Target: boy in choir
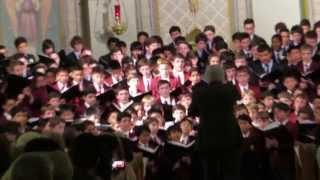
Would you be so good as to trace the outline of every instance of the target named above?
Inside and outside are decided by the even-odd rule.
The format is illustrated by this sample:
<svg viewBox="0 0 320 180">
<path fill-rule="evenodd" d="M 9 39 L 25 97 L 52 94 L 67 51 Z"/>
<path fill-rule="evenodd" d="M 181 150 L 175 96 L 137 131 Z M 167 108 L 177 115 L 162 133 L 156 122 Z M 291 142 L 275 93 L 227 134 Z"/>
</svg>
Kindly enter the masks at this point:
<svg viewBox="0 0 320 180">
<path fill-rule="evenodd" d="M 204 62 L 202 63 L 206 64 L 208 63 L 208 59 L 209 53 L 207 52 L 206 45 L 207 39 L 205 34 L 204 33 L 200 33 L 196 36 L 195 40 L 196 44 L 196 49 L 195 53 L 197 56 L 200 62 Z"/>
<path fill-rule="evenodd" d="M 82 58 L 81 59 L 81 66 L 83 70 L 83 75 L 85 80 L 91 82 L 92 80 L 92 70 L 99 65 L 97 63 L 92 57 L 87 56 Z"/>
<path fill-rule="evenodd" d="M 159 95 L 159 91 L 158 90 L 159 86 L 159 82 L 164 80 L 168 82 L 169 82 L 170 89 L 169 91 L 175 90 L 176 88 L 180 86 L 179 80 L 170 74 L 170 66 L 168 62 L 164 60 L 160 60 L 158 66 L 159 76 L 152 79 L 151 85 L 152 95 L 156 97 L 160 96 Z"/>
<path fill-rule="evenodd" d="M 270 179 L 270 166 L 268 160 L 268 156 L 267 151 L 265 147 L 265 138 L 263 132 L 254 127 L 251 123 L 252 123 L 250 117 L 246 115 L 241 115 L 237 118 L 241 130 L 244 141 L 242 145 L 241 154 L 241 179 L 246 180 L 257 180 L 266 179 L 264 180 Z"/>
<path fill-rule="evenodd" d="M 250 35 L 247 33 L 241 33 L 240 39 L 241 51 L 245 56 L 248 61 L 250 61 L 252 59 L 252 55 L 250 49 L 250 42 L 251 44 Z"/>
<path fill-rule="evenodd" d="M 151 141 L 150 131 L 148 127 L 144 126 L 140 126 L 142 127 L 139 127 L 136 133 L 138 138 L 138 142 L 136 144 L 135 153 L 141 153 L 143 158 L 142 159 L 143 168 L 142 173 L 142 178 L 145 180 L 151 180 L 156 178 L 157 176 L 158 171 L 157 164 L 159 153 L 159 145 L 155 144 Z"/>
<path fill-rule="evenodd" d="M 214 44 L 213 40 L 215 36 L 216 30 L 215 32 L 215 27 L 212 25 L 207 25 L 206 27 L 205 25 L 203 32 L 206 36 L 207 40 L 207 52 L 212 52 L 212 48 L 213 49 L 215 44 Z"/>
<path fill-rule="evenodd" d="M 72 79 L 71 84 L 73 86 L 78 86 L 79 91 L 83 91 L 91 85 L 91 83 L 87 80 L 84 78 L 83 68 L 79 66 L 71 68 L 70 73 L 70 78 Z"/>
<path fill-rule="evenodd" d="M 187 80 L 188 78 L 188 74 L 186 73 L 184 67 L 185 69 L 185 60 L 183 56 L 178 54 L 178 55 L 175 56 L 172 63 L 173 67 L 172 72 L 173 76 L 179 80 L 179 84 L 184 85 L 184 84 Z"/>
<path fill-rule="evenodd" d="M 288 29 L 286 28 L 284 28 L 280 30 L 279 33 L 281 37 L 281 41 L 282 45 L 281 46 L 283 53 L 283 54 L 286 58 L 287 54 L 287 52 L 290 46 L 290 33 Z"/>
<path fill-rule="evenodd" d="M 67 104 L 64 104 L 60 105 L 58 114 L 59 118 L 61 118 L 65 123 L 66 121 L 67 125 L 71 125 L 74 121 L 75 117 L 75 107 L 72 105 Z"/>
<path fill-rule="evenodd" d="M 61 95 L 57 92 L 50 92 L 48 95 L 48 100 L 47 105 L 49 105 L 53 107 L 56 111 L 58 111 L 60 106 L 62 103 Z"/>
<path fill-rule="evenodd" d="M 262 96 L 262 100 L 261 98 L 263 105 L 264 103 L 265 109 L 268 113 L 272 113 L 272 109 L 275 102 L 275 98 L 273 94 L 269 91 L 267 91 L 263 93 Z"/>
<path fill-rule="evenodd" d="M 62 94 L 63 93 L 67 91 L 70 87 L 69 78 L 69 74 L 68 70 L 64 69 L 58 69 L 57 73 L 56 74 L 56 82 L 52 85 L 52 89 L 53 88 L 58 91 L 58 92 Z"/>
<path fill-rule="evenodd" d="M 104 69 L 108 69 L 108 64 L 111 59 L 111 50 L 115 48 L 119 48 L 119 44 L 120 40 L 118 38 L 114 37 L 110 37 L 107 41 L 106 46 L 107 44 L 107 49 L 109 53 L 106 54 L 99 57 L 98 63 L 103 66 Z"/>
<path fill-rule="evenodd" d="M 314 113 L 312 109 L 308 108 L 304 108 L 299 111 L 298 116 L 298 129 L 299 131 L 298 140 L 296 143 L 295 150 L 298 161 L 297 165 L 296 166 L 297 170 L 298 178 L 303 179 L 308 179 L 313 180 L 317 179 L 317 171 L 314 171 L 318 168 L 316 162 L 316 156 L 314 156 L 316 153 L 316 135 L 319 127 L 314 119 Z"/>
<path fill-rule="evenodd" d="M 109 76 L 107 76 L 104 80 L 104 81 L 107 85 L 111 87 L 120 82 L 123 80 L 124 76 L 123 70 L 119 62 L 115 60 L 110 60 L 109 64 L 110 72 Z"/>
<path fill-rule="evenodd" d="M 256 122 L 252 122 L 252 125 L 256 128 L 261 130 L 267 127 L 270 123 L 271 122 L 270 115 L 269 113 L 265 111 L 260 111 L 262 112 L 258 112 L 257 119 L 257 121 Z"/>
<path fill-rule="evenodd" d="M 315 31 L 308 31 L 304 36 L 305 44 L 310 45 L 308 46 L 312 47 L 312 57 L 315 61 L 319 61 L 320 60 L 319 57 L 319 49 L 317 39 L 317 35 Z"/>
<path fill-rule="evenodd" d="M 223 66 L 223 67 L 225 71 L 226 81 L 229 83 L 233 83 L 231 84 L 236 85 L 236 67 L 233 62 L 226 62 Z"/>
<path fill-rule="evenodd" d="M 248 63 L 245 57 L 242 53 L 236 53 L 235 56 L 234 64 L 236 67 L 237 68 L 241 67 L 242 66 L 248 66 Z"/>
<path fill-rule="evenodd" d="M 191 93 L 184 93 L 180 95 L 179 99 L 178 104 L 182 105 L 185 109 L 186 110 L 185 112 L 186 116 L 188 115 L 188 111 L 192 101 L 192 97 Z"/>
<path fill-rule="evenodd" d="M 167 46 L 165 46 L 162 48 L 165 60 L 170 61 L 168 62 L 172 62 L 175 55 L 176 49 L 173 47 Z"/>
<path fill-rule="evenodd" d="M 55 53 L 55 51 L 56 51 L 54 42 L 50 39 L 45 39 L 42 43 L 42 52 L 46 57 L 50 57 L 51 54 Z"/>
<path fill-rule="evenodd" d="M 159 94 L 157 102 L 162 105 L 164 110 L 164 114 L 166 121 L 170 121 L 173 119 L 172 116 L 172 107 L 176 105 L 176 100 L 172 97 L 170 93 L 171 91 L 171 87 L 169 82 L 165 80 L 160 80 L 158 83 L 158 90 Z"/>
<path fill-rule="evenodd" d="M 312 59 L 312 52 L 313 50 L 311 46 L 307 45 L 302 45 L 300 49 L 301 51 L 301 53 L 302 61 L 301 61 L 297 64 L 298 68 L 298 69 L 303 76 L 305 76 L 319 69 L 319 63 Z"/>
<path fill-rule="evenodd" d="M 135 74 L 129 74 L 127 77 L 127 83 L 130 96 L 133 98 L 138 96 L 142 94 L 139 92 L 138 91 L 137 86 L 138 88 L 138 83 L 139 79 L 137 75 Z"/>
<path fill-rule="evenodd" d="M 185 144 L 183 145 L 187 145 L 189 144 L 193 142 L 191 141 L 195 141 L 195 131 L 193 129 L 193 122 L 187 118 L 185 118 L 179 122 L 179 124 L 181 131 L 180 143 Z"/>
<path fill-rule="evenodd" d="M 120 65 L 122 69 L 126 69 L 124 68 L 127 67 L 129 64 L 128 58 L 126 57 L 125 56 L 121 49 L 119 48 L 113 48 L 111 51 L 111 61 L 109 63 L 113 60 L 113 61 L 117 61 Z M 110 67 L 106 68 L 108 69 L 111 68 L 112 70 L 112 66 L 110 63 Z"/>
<path fill-rule="evenodd" d="M 38 55 L 39 57 L 39 63 L 43 63 L 49 68 L 59 68 L 61 64 L 61 58 L 62 58 L 66 57 L 64 56 L 65 54 L 62 55 L 62 54 L 59 55 L 59 53 L 66 53 L 62 50 L 58 53 L 57 53 L 55 49 L 55 45 L 53 41 L 50 39 L 45 39 L 42 43 L 42 49 L 43 55 Z"/>
<path fill-rule="evenodd" d="M 141 74 L 141 78 L 139 79 L 138 86 L 138 92 L 145 93 L 151 91 L 151 87 L 152 77 L 151 69 L 150 65 L 146 59 L 140 59 L 137 65 L 139 73 Z"/>
<path fill-rule="evenodd" d="M 145 42 L 145 44 L 144 42 L 146 52 L 145 53 L 145 57 L 149 62 L 151 58 L 154 50 L 159 48 L 160 47 L 158 43 L 158 40 L 155 38 L 148 38 Z"/>
<path fill-rule="evenodd" d="M 104 82 L 105 72 L 101 68 L 97 67 L 92 70 L 92 84 L 94 88 L 97 93 L 97 95 L 99 95 L 103 94 L 108 91 L 109 88 L 108 87 Z"/>
<path fill-rule="evenodd" d="M 144 47 L 145 41 L 149 38 L 149 34 L 147 32 L 141 31 L 139 33 L 138 31 L 137 37 L 137 41 L 143 46 L 143 50 L 144 52 Z"/>
<path fill-rule="evenodd" d="M 158 120 L 155 118 L 151 118 L 151 117 L 147 119 L 146 123 L 150 131 L 150 132 L 151 141 L 159 145 L 164 145 L 166 140 L 166 134 L 164 130 L 160 129 L 160 125 Z"/>
<path fill-rule="evenodd" d="M 3 100 L 2 98 L 1 107 L 0 124 L 4 123 L 8 121 L 11 121 L 13 117 L 12 117 L 11 113 L 12 111 L 16 106 L 16 99 L 14 98 L 4 98 Z"/>
<path fill-rule="evenodd" d="M 171 109 L 173 120 L 173 121 L 166 122 L 165 127 L 167 129 L 172 126 L 179 123 L 180 122 L 186 117 L 186 111 L 185 107 L 179 104 L 178 104 L 174 106 L 172 106 L 172 111 Z M 166 110 L 165 106 L 164 109 L 165 110 Z M 166 113 L 166 111 L 164 112 Z M 166 116 L 166 114 L 164 115 Z"/>
<path fill-rule="evenodd" d="M 192 88 L 188 90 L 191 92 L 193 88 L 194 88 L 198 85 L 203 85 L 205 82 L 201 79 L 201 75 L 199 69 L 195 68 L 192 68 L 190 71 L 189 82 L 190 80 L 190 86 L 188 86 Z"/>
<path fill-rule="evenodd" d="M 137 41 L 135 41 L 131 43 L 130 48 L 131 56 L 130 60 L 131 66 L 132 64 L 135 68 L 137 66 L 138 62 L 143 56 L 143 47 L 141 43 Z"/>
<path fill-rule="evenodd" d="M 122 53 L 124 57 L 128 58 L 128 50 L 127 45 L 125 41 L 120 40 L 118 44 L 118 46 L 121 50 Z"/>
<path fill-rule="evenodd" d="M 284 90 L 290 94 L 293 95 L 295 91 L 298 87 L 300 81 L 299 74 L 289 73 L 285 74 L 284 73 L 283 78 L 282 85 L 284 86 Z"/>
<path fill-rule="evenodd" d="M 309 20 L 307 19 L 303 19 L 300 21 L 300 25 L 303 30 L 303 34 L 305 34 L 309 31 L 311 30 L 311 25 Z"/>
<path fill-rule="evenodd" d="M 35 57 L 34 56 L 34 55 L 28 53 L 29 49 L 28 46 L 28 42 L 26 38 L 24 37 L 17 37 L 14 42 L 14 44 L 18 54 L 22 54 L 27 60 L 28 65 L 31 64 L 35 63 L 36 61 Z"/>
<path fill-rule="evenodd" d="M 241 47 L 241 42 L 240 44 L 241 40 L 242 33 L 240 32 L 235 32 L 232 36 L 232 48 L 233 52 L 238 53 L 240 53 L 242 48 Z"/>
<path fill-rule="evenodd" d="M 259 36 L 255 34 L 255 23 L 253 19 L 248 18 L 246 19 L 245 20 L 243 24 L 244 28 L 244 32 L 248 33 L 251 41 L 255 43 L 257 42 L 261 42 L 266 43 L 264 39 Z"/>
<path fill-rule="evenodd" d="M 176 38 L 182 36 L 181 30 L 179 26 L 171 26 L 169 30 L 169 34 L 171 38 L 172 42 L 168 45 L 171 47 L 176 47 L 176 46 L 175 42 Z"/>
<path fill-rule="evenodd" d="M 80 62 L 79 62 L 82 51 L 84 48 L 84 44 L 83 39 L 79 36 L 74 36 L 71 41 L 70 44 L 73 50 L 67 55 L 67 59 L 64 61 L 68 61 L 66 62 L 61 62 L 63 66 L 63 67 L 68 68 L 78 65 L 79 65 Z"/>
<path fill-rule="evenodd" d="M 92 87 L 87 87 L 82 93 L 82 99 L 81 103 L 78 104 L 76 110 L 78 117 L 85 116 L 85 111 L 86 113 L 88 109 L 94 107 L 98 107 L 96 96 L 96 90 Z"/>
<path fill-rule="evenodd" d="M 286 58 L 283 55 L 283 53 L 281 47 L 281 36 L 278 34 L 274 35 L 273 34 L 271 41 L 272 41 L 272 45 L 271 45 L 273 52 L 273 59 L 274 59 L 279 63 L 280 63 Z"/>
<path fill-rule="evenodd" d="M 145 112 L 142 102 L 137 102 L 135 103 L 134 103 L 132 107 L 133 107 L 133 109 L 136 113 L 136 121 L 134 123 L 135 126 L 139 126 L 143 125 L 146 119 L 145 114 Z"/>
<path fill-rule="evenodd" d="M 192 163 L 193 147 L 194 141 L 186 145 L 181 143 L 180 142 L 182 134 L 180 127 L 176 125 L 177 126 L 171 126 L 168 130 L 167 132 L 168 136 L 168 141 L 165 147 L 164 148 L 164 154 L 169 161 L 167 167 L 170 168 L 171 174 L 171 178 L 172 180 L 177 179 L 183 179 L 187 180 L 191 179 L 192 175 Z"/>
<path fill-rule="evenodd" d="M 250 77 L 250 73 L 248 68 L 246 67 L 239 67 L 238 69 L 237 67 L 236 74 L 237 88 L 240 94 L 244 94 L 246 91 L 250 90 L 254 92 L 254 95 L 256 99 L 259 99 L 261 95 L 260 88 L 249 83 Z"/>
<path fill-rule="evenodd" d="M 276 103 L 273 109 L 274 117 L 274 122 L 269 124 L 266 128 L 263 129 L 266 137 L 266 146 L 269 153 L 272 171 L 274 178 L 284 180 L 294 179 L 295 172 L 294 159 L 294 136 L 288 120 L 290 110 L 289 106 L 283 103 Z"/>
<path fill-rule="evenodd" d="M 187 57 L 188 53 L 192 51 L 191 50 L 189 43 L 188 45 L 188 42 L 184 41 L 180 41 L 176 43 L 176 45 L 177 53 L 178 53 L 184 56 L 185 57 Z M 202 63 L 204 62 L 199 60 L 199 64 Z"/>
<path fill-rule="evenodd" d="M 296 46 L 294 46 L 290 47 L 287 51 L 287 62 L 286 66 L 290 69 L 297 70 L 298 66 L 298 63 L 302 60 L 301 56 L 300 47 Z"/>
<path fill-rule="evenodd" d="M 131 120 L 131 115 L 129 113 L 125 112 L 120 112 L 122 113 L 119 113 L 117 118 L 118 124 L 119 130 L 118 128 L 118 133 L 124 137 L 128 139 L 133 140 L 135 139 L 135 135 L 134 135 L 132 130 L 133 126 Z"/>
<path fill-rule="evenodd" d="M 115 92 L 115 100 L 112 104 L 112 107 L 116 109 L 119 113 L 124 112 L 128 109 L 131 109 L 134 102 L 131 99 L 130 101 L 130 97 L 128 89 L 125 85 L 120 85 L 114 90 Z"/>
<path fill-rule="evenodd" d="M 145 118 L 148 114 L 148 112 L 153 106 L 154 105 L 156 104 L 156 98 L 153 96 L 149 95 L 145 95 L 142 99 L 141 101 L 145 114 Z"/>
<path fill-rule="evenodd" d="M 186 116 L 186 111 L 185 107 L 179 104 L 178 104 L 172 108 L 172 114 L 174 119 L 174 123 L 178 123 L 182 121 Z"/>
<path fill-rule="evenodd" d="M 15 59 L 11 59 L 8 67 L 7 68 L 8 74 L 6 78 L 6 85 L 2 87 L 1 88 L 1 89 L 7 96 L 16 98 L 22 91 L 25 87 L 29 85 L 29 80 L 24 76 L 26 71 L 26 67 L 25 64 Z"/>
<path fill-rule="evenodd" d="M 164 113 L 162 108 L 160 107 L 152 107 L 148 113 L 148 117 L 157 119 L 159 123 L 159 129 L 164 129 L 165 121 L 166 121 L 164 117 Z"/>
<path fill-rule="evenodd" d="M 298 46 L 302 44 L 303 38 L 303 30 L 299 25 L 295 25 L 293 26 L 292 26 L 290 34 L 291 34 L 291 38 L 292 40 L 291 45 L 296 46 Z"/>
</svg>

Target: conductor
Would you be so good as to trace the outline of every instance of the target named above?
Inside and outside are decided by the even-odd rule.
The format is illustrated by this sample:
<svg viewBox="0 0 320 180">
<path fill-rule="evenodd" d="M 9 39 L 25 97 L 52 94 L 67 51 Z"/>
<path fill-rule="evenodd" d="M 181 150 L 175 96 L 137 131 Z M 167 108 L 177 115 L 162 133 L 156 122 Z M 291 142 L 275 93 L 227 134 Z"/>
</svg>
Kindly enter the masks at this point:
<svg viewBox="0 0 320 180">
<path fill-rule="evenodd" d="M 225 77 L 224 70 L 218 64 L 213 66 L 208 66 L 204 75 L 204 78 L 208 84 L 197 88 L 193 90 L 192 99 L 192 103 L 189 110 L 191 116 L 200 117 L 200 122 L 197 142 L 203 165 L 205 180 L 217 179 L 226 180 L 235 180 L 239 179 L 240 149 L 242 138 L 241 132 L 234 115 L 234 106 L 239 97 L 238 93 L 234 86 L 230 83 L 225 83 Z"/>
</svg>

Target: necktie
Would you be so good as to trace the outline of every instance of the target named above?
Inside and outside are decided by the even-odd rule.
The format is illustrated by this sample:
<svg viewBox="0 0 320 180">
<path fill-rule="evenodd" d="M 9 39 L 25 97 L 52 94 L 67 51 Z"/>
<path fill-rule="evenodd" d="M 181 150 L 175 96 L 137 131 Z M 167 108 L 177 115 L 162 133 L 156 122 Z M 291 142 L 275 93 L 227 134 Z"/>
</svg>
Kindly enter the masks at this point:
<svg viewBox="0 0 320 180">
<path fill-rule="evenodd" d="M 165 99 L 164 102 L 165 105 L 170 105 L 169 102 L 169 100 L 167 99 Z"/>
<path fill-rule="evenodd" d="M 281 58 L 280 60 L 280 52 L 278 50 L 276 53 L 276 57 L 279 62 L 280 62 Z"/>
<path fill-rule="evenodd" d="M 147 93 L 150 89 L 150 84 L 148 80 L 146 80 L 146 84 L 147 82 L 146 87 L 146 91 Z"/>
<path fill-rule="evenodd" d="M 63 84 L 60 89 L 60 92 L 63 92 L 66 86 L 66 85 Z"/>
<path fill-rule="evenodd" d="M 309 67 L 306 63 L 304 66 L 304 71 L 306 74 L 309 70 Z"/>
<path fill-rule="evenodd" d="M 265 64 L 265 72 L 268 73 L 269 73 L 269 64 Z"/>
<path fill-rule="evenodd" d="M 247 92 L 248 90 L 248 88 L 244 86 L 243 87 L 243 92 Z"/>
</svg>

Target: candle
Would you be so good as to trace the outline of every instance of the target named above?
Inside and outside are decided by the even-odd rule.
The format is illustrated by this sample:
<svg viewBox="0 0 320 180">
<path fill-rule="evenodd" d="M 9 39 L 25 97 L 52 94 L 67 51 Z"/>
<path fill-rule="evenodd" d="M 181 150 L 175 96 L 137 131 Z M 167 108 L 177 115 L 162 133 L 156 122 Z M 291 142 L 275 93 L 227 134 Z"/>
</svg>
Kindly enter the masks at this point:
<svg viewBox="0 0 320 180">
<path fill-rule="evenodd" d="M 116 20 L 120 20 L 121 17 L 120 4 L 119 0 L 117 0 L 115 6 L 114 5 L 115 14 L 115 18 Z"/>
</svg>

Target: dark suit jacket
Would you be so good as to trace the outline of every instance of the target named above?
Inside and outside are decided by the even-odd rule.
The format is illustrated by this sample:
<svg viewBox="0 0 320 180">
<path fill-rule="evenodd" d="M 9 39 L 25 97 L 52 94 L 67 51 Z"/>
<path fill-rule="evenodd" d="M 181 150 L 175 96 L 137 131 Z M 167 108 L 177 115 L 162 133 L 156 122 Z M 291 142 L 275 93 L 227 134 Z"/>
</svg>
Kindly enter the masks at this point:
<svg viewBox="0 0 320 180">
<path fill-rule="evenodd" d="M 199 54 L 198 51 L 194 51 L 195 55 L 198 57 L 198 61 L 197 66 L 199 69 L 201 73 L 205 73 L 204 72 L 208 63 L 208 61 L 209 53 L 205 50 L 203 50 L 202 54 Z"/>
<path fill-rule="evenodd" d="M 309 70 L 309 72 L 305 72 L 304 69 L 302 61 L 300 61 L 297 65 L 297 67 L 300 73 L 302 74 L 311 73 L 319 69 L 320 67 L 319 63 L 317 63 L 317 62 L 313 60 L 311 63 Z"/>
<path fill-rule="evenodd" d="M 242 140 L 242 136 L 238 124 L 234 115 L 234 106 L 236 102 L 240 97 L 236 89 L 233 85 L 229 84 L 216 83 L 215 82 L 206 86 L 200 87 L 194 90 L 192 94 L 192 98 L 193 100 L 190 106 L 189 116 L 200 116 L 200 122 L 198 136 L 198 142 L 199 150 L 203 153 L 209 153 L 213 150 L 223 150 L 223 149 L 240 147 Z"/>
<path fill-rule="evenodd" d="M 256 180 L 258 179 L 263 180 L 267 180 L 271 179 L 270 174 L 271 176 L 271 171 L 270 166 L 269 159 L 266 147 L 265 146 L 265 138 L 263 132 L 253 127 L 250 129 L 250 133 L 249 136 L 244 138 L 244 140 L 241 151 L 241 168 L 240 170 L 241 174 L 241 178 L 244 180 Z"/>
<path fill-rule="evenodd" d="M 109 52 L 108 54 L 106 54 L 100 57 L 98 62 L 100 63 L 98 64 L 101 64 L 105 70 L 106 69 L 109 68 L 109 61 L 111 60 L 111 56 Z"/>
<path fill-rule="evenodd" d="M 66 68 L 70 68 L 76 66 L 80 65 L 79 64 L 79 59 L 78 61 L 77 57 L 74 52 L 72 52 L 68 54 L 66 59 L 64 60 L 62 60 L 61 65 L 62 67 Z"/>
<path fill-rule="evenodd" d="M 260 60 L 257 60 L 253 62 L 249 65 L 251 65 L 251 69 L 252 69 L 255 75 L 260 76 L 266 73 Z M 277 63 L 276 61 L 272 60 L 273 62 L 273 64 L 271 68 L 271 73 L 275 73 L 279 72 L 279 73 L 283 70 L 283 66 L 282 65 Z"/>
</svg>

